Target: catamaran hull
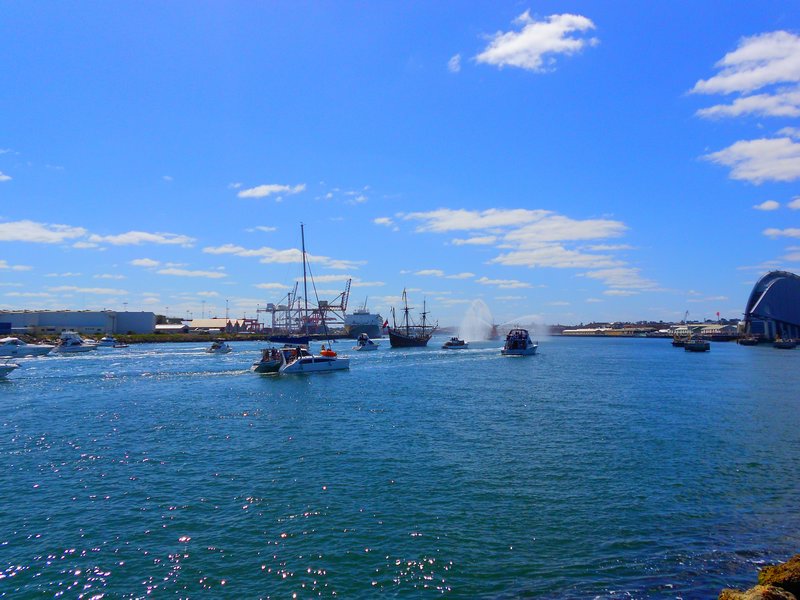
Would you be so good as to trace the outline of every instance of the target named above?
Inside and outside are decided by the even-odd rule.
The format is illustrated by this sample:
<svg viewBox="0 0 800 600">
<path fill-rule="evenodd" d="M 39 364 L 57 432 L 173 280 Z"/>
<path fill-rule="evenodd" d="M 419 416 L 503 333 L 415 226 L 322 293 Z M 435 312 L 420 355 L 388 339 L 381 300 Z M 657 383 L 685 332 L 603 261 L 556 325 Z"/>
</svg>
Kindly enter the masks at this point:
<svg viewBox="0 0 800 600">
<path fill-rule="evenodd" d="M 325 357 L 318 357 L 306 357 L 288 364 L 280 368 L 280 373 L 285 374 L 298 374 L 336 371 L 349 369 L 349 359 L 345 358 L 338 358 L 332 359 Z"/>
</svg>

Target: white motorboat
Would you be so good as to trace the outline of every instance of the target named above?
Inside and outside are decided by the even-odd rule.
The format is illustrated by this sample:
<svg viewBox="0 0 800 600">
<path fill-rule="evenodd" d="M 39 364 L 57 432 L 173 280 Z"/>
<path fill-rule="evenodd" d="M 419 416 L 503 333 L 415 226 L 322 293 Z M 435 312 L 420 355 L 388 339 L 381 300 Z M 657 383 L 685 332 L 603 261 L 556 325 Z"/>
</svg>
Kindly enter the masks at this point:
<svg viewBox="0 0 800 600">
<path fill-rule="evenodd" d="M 264 348 L 261 350 L 262 355 L 260 360 L 252 364 L 251 370 L 257 373 L 264 373 L 271 374 L 278 373 L 283 363 L 279 349 L 273 348 Z"/>
<path fill-rule="evenodd" d="M 460 349 L 468 349 L 469 343 L 462 340 L 457 337 L 452 337 L 442 345 L 442 349 L 453 349 L 455 350 Z"/>
<path fill-rule="evenodd" d="M 314 355 L 310 353 L 306 347 L 302 346 L 283 347 L 280 351 L 282 362 L 279 372 L 283 374 L 296 374 L 326 372 L 349 369 L 349 358 L 339 358 L 334 351 L 326 351 L 326 355 Z"/>
<path fill-rule="evenodd" d="M 100 339 L 97 343 L 97 347 L 105 347 L 124 348 L 128 347 L 128 344 L 121 343 L 114 337 L 110 335 L 106 335 Z"/>
<path fill-rule="evenodd" d="M 535 355 L 538 348 L 538 343 L 532 342 L 528 330 L 521 328 L 515 328 L 510 330 L 506 337 L 505 344 L 500 354 L 507 356 L 524 356 Z"/>
<path fill-rule="evenodd" d="M 19 367 L 19 365 L 15 363 L 10 362 L 9 363 L 7 359 L 5 362 L 0 362 L 0 379 L 5 378 L 13 371 Z"/>
<path fill-rule="evenodd" d="M 356 344 L 353 348 L 353 350 L 360 351 L 367 351 L 378 350 L 379 344 L 372 341 L 369 337 L 367 333 L 361 333 L 358 337 Z"/>
<path fill-rule="evenodd" d="M 53 345 L 39 344 L 29 344 L 15 337 L 5 337 L 0 340 L 0 357 L 13 357 L 36 356 L 46 355 L 52 351 L 54 347 Z"/>
<path fill-rule="evenodd" d="M 224 354 L 228 353 L 232 351 L 232 347 L 224 340 L 215 340 L 210 347 L 206 349 L 206 353 Z"/>
<path fill-rule="evenodd" d="M 96 350 L 97 344 L 84 339 L 76 332 L 72 331 L 65 331 L 61 333 L 58 343 L 52 351 L 56 353 L 81 353 L 89 351 Z"/>
</svg>

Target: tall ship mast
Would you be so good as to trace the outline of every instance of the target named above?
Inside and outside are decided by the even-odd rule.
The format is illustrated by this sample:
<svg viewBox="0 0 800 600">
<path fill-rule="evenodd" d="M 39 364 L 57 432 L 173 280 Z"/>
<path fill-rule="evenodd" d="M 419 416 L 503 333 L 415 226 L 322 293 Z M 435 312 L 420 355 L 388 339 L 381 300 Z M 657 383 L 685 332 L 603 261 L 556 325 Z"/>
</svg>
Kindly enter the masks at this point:
<svg viewBox="0 0 800 600">
<path fill-rule="evenodd" d="M 406 290 L 404 288 L 402 296 L 403 306 L 403 315 L 399 324 L 397 322 L 394 308 L 392 308 L 393 326 L 389 328 L 390 343 L 392 347 L 425 347 L 438 326 L 438 322 L 428 325 L 427 318 L 426 302 L 423 303 L 423 310 L 421 313 L 421 324 L 414 324 L 409 315 L 410 309 L 408 305 Z"/>
</svg>

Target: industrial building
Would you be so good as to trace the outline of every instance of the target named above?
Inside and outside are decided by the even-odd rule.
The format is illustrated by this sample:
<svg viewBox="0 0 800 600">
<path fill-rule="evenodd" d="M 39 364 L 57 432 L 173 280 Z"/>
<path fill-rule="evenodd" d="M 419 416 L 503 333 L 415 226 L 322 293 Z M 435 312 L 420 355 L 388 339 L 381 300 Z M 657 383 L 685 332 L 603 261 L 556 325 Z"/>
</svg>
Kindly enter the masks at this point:
<svg viewBox="0 0 800 600">
<path fill-rule="evenodd" d="M 763 276 L 754 286 L 747 303 L 741 329 L 742 335 L 756 336 L 766 340 L 800 338 L 800 277 L 793 273 L 782 271 L 772 271 Z"/>
<path fill-rule="evenodd" d="M 0 322 L 10 324 L 11 331 L 18 333 L 29 333 L 34 335 L 57 336 L 63 331 L 75 331 L 83 335 L 106 334 L 148 334 L 154 332 L 157 316 L 152 312 L 80 311 L 44 311 L 0 311 Z"/>
</svg>

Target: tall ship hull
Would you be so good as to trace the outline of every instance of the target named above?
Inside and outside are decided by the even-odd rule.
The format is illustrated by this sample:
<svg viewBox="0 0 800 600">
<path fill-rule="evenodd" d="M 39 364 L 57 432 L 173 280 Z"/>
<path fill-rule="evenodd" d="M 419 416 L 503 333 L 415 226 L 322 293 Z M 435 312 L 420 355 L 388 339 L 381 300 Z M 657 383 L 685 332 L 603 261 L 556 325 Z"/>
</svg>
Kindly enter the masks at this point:
<svg viewBox="0 0 800 600">
<path fill-rule="evenodd" d="M 390 328 L 389 333 L 390 343 L 391 347 L 425 347 L 432 336 L 432 333 L 429 329 L 426 333 L 418 332 L 401 330 Z"/>
<path fill-rule="evenodd" d="M 404 288 L 402 296 L 403 306 L 402 310 L 403 314 L 399 326 L 395 317 L 395 310 L 392 308 L 394 326 L 389 329 L 390 346 L 394 348 L 411 347 L 425 347 L 437 328 L 438 323 L 428 324 L 427 317 L 427 311 L 424 303 L 421 315 L 422 319 L 420 324 L 415 323 L 410 319 L 409 314 L 410 309 L 408 306 L 406 290 Z"/>
</svg>

